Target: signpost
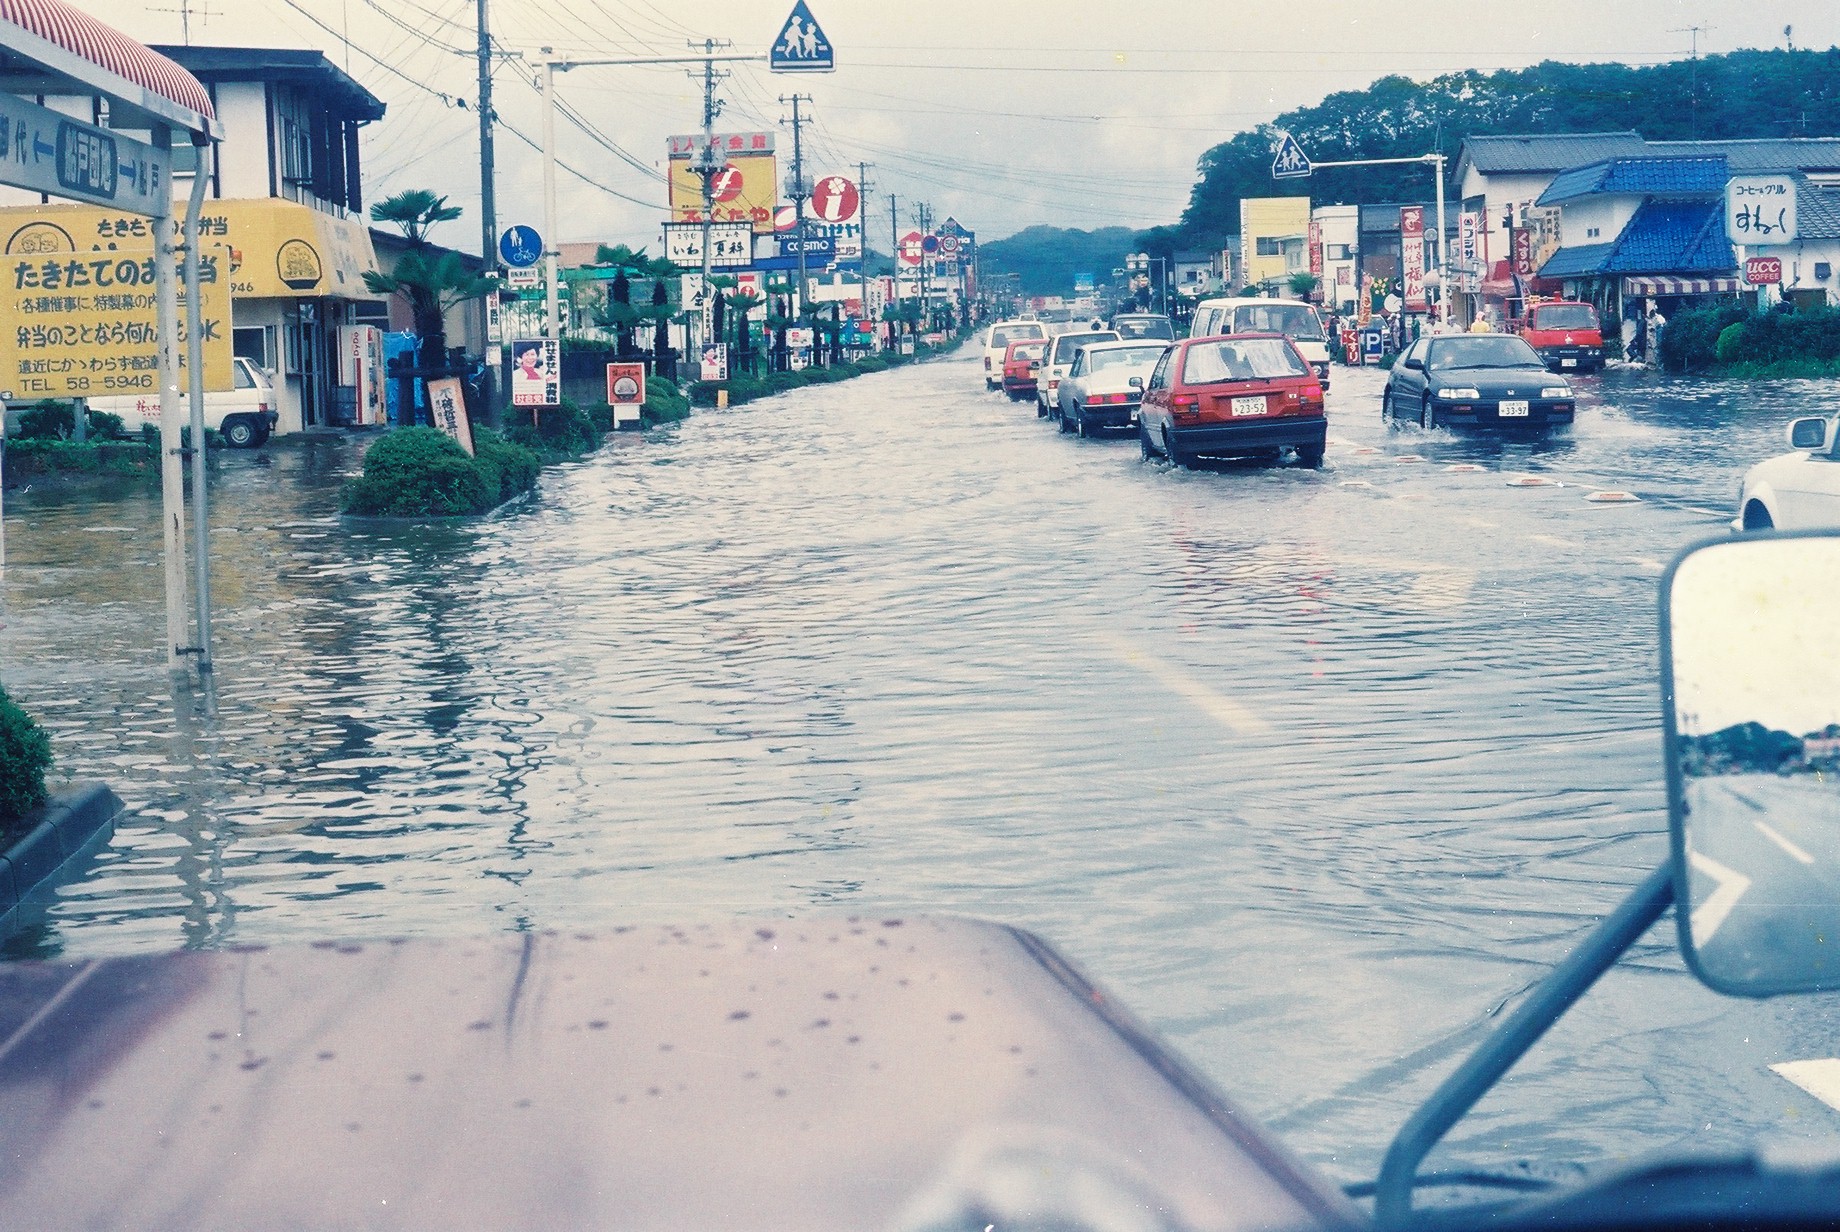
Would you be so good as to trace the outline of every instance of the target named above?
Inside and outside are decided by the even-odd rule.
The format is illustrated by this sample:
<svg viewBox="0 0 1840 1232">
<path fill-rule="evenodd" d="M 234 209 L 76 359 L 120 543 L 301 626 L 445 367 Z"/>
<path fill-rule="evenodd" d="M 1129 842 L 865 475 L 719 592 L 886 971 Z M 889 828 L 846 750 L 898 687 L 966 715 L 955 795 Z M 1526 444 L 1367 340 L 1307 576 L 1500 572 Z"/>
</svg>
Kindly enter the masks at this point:
<svg viewBox="0 0 1840 1232">
<path fill-rule="evenodd" d="M 926 250 L 923 236 L 917 231 L 911 231 L 900 238 L 898 255 L 900 262 L 907 266 L 918 266 L 922 263 Z"/>
<path fill-rule="evenodd" d="M 461 381 L 457 378 L 450 377 L 426 381 L 426 387 L 434 425 L 458 442 L 468 455 L 474 455 L 475 451 L 469 419 L 465 408 Z"/>
<path fill-rule="evenodd" d="M 507 266 L 516 269 L 534 267 L 543 255 L 542 239 L 534 228 L 519 225 L 507 228 L 500 236 L 499 251 Z"/>
<path fill-rule="evenodd" d="M 559 343 L 555 338 L 522 338 L 512 344 L 513 365 L 511 383 L 511 405 L 535 408 L 561 405 Z"/>
<path fill-rule="evenodd" d="M 769 67 L 773 72 L 827 72 L 835 70 L 834 48 L 819 26 L 804 0 L 796 0 L 792 10 L 775 39 L 770 52 Z"/>
<path fill-rule="evenodd" d="M 1795 243 L 1799 235 L 1797 211 L 1798 196 L 1795 182 L 1789 175 L 1759 175 L 1755 176 L 1734 176 L 1728 180 L 1725 192 L 1725 231 L 1733 244 L 1744 246 L 1772 246 Z"/>
<path fill-rule="evenodd" d="M 728 380 L 728 368 L 727 345 L 723 343 L 707 343 L 702 349 L 700 363 L 700 379 L 706 382 L 724 382 Z"/>
<path fill-rule="evenodd" d="M 1757 286 L 1781 284 L 1783 271 L 1781 259 L 1776 257 L 1751 257 L 1746 260 L 1744 271 L 1744 280 L 1749 285 Z"/>
<path fill-rule="evenodd" d="M 606 365 L 607 401 L 613 409 L 614 425 L 616 429 L 623 423 L 639 423 L 646 396 L 646 372 L 642 363 L 610 363 Z"/>
<path fill-rule="evenodd" d="M 833 223 L 846 222 L 856 217 L 860 204 L 859 190 L 853 181 L 843 176 L 827 176 L 819 179 L 812 188 L 811 202 L 813 213 L 818 221 Z"/>
<path fill-rule="evenodd" d="M 77 120 L 10 94 L 0 94 L 0 132 L 6 133 L 6 183 L 55 196 L 120 208 L 142 215 L 155 215 L 171 207 L 171 154 L 119 133 Z"/>
<path fill-rule="evenodd" d="M 1312 174 L 1313 166 L 1294 137 L 1285 132 L 1274 155 L 1271 173 L 1274 179 L 1304 178 Z"/>
<path fill-rule="evenodd" d="M 703 237 L 706 227 L 709 234 L 709 263 L 712 268 L 746 268 L 752 263 L 754 231 L 751 223 L 685 223 L 669 222 L 664 225 L 665 257 L 676 265 L 687 267 L 701 266 L 703 259 Z"/>
</svg>

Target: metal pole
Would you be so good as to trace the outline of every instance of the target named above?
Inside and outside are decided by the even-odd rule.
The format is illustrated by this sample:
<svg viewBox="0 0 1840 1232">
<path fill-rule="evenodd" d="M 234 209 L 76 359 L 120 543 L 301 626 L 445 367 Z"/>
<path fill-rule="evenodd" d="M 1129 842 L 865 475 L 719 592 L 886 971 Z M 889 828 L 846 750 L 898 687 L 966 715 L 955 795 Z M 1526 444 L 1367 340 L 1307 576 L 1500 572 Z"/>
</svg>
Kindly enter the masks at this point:
<svg viewBox="0 0 1840 1232">
<path fill-rule="evenodd" d="M 493 131 L 491 53 L 487 0 L 477 0 L 478 107 L 480 141 L 482 256 L 488 268 L 494 267 L 497 233 Z"/>
<path fill-rule="evenodd" d="M 863 314 L 866 318 L 868 313 L 867 274 L 867 188 L 866 170 L 870 164 L 859 161 L 858 195 L 858 221 L 861 234 L 862 255 L 859 261 L 859 281 L 861 285 L 860 298 Z"/>
<path fill-rule="evenodd" d="M 544 59 L 542 79 L 543 107 L 542 139 L 544 178 L 544 224 L 546 287 L 545 337 L 559 340 L 559 238 L 557 232 L 556 174 L 555 155 L 555 103 L 554 76 L 558 62 L 552 58 L 552 48 L 541 48 Z"/>
<path fill-rule="evenodd" d="M 891 295 L 889 308 L 897 311 L 901 300 L 901 259 L 899 246 L 897 197 L 891 193 L 889 198 L 890 206 L 891 238 Z M 897 322 L 891 315 L 888 334 L 891 350 L 897 346 L 896 334 Z"/>
<path fill-rule="evenodd" d="M 713 126 L 717 109 L 713 94 L 715 82 L 713 59 L 707 57 L 703 62 L 704 88 L 703 132 L 704 145 L 699 157 L 698 173 L 701 181 L 703 214 L 701 262 L 702 294 L 705 306 L 710 303 L 712 266 L 712 217 L 714 201 L 714 178 L 722 168 L 716 159 L 713 144 Z M 703 316 L 698 312 L 698 344 L 707 342 L 702 329 Z M 705 39 L 705 53 L 713 53 L 715 45 L 713 40 Z"/>
<path fill-rule="evenodd" d="M 806 226 L 804 203 L 807 195 L 802 166 L 802 124 L 799 106 L 804 97 L 795 93 L 790 100 L 793 110 L 794 166 L 791 196 L 795 206 L 797 248 L 798 284 L 794 298 L 794 318 L 801 319 L 805 311 L 807 269 L 805 248 Z M 782 96 L 782 104 L 788 101 Z"/>
<path fill-rule="evenodd" d="M 213 672 L 210 574 L 209 505 L 205 440 L 203 334 L 199 216 L 213 162 L 214 145 L 196 143 L 197 162 L 183 226 L 187 337 L 187 362 L 192 450 L 191 465 L 195 622 L 197 665 L 201 677 Z M 219 273 L 228 277 L 227 268 Z"/>
<path fill-rule="evenodd" d="M 174 265 L 176 254 L 174 219 L 170 199 L 162 199 L 153 218 L 159 393 L 161 409 L 160 451 L 161 459 L 162 515 L 166 609 L 166 654 L 168 670 L 177 671 L 181 665 L 181 652 L 187 640 L 186 589 L 183 524 L 184 512 L 180 398 L 177 381 L 178 299 Z M 171 150 L 171 128 L 160 124 L 152 133 L 155 148 Z"/>
<path fill-rule="evenodd" d="M 1448 250 L 1445 209 L 1444 170 L 1444 156 L 1440 153 L 1433 155 L 1436 180 L 1437 233 L 1440 283 L 1440 323 L 1448 327 L 1450 316 L 1450 296 Z"/>
</svg>

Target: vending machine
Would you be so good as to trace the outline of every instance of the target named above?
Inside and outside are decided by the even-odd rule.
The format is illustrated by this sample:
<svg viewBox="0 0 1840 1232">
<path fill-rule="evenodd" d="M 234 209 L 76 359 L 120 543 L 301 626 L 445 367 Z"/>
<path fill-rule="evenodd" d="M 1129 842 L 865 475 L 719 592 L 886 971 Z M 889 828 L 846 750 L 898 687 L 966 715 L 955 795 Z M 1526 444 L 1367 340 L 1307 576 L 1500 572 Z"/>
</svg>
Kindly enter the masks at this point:
<svg viewBox="0 0 1840 1232">
<path fill-rule="evenodd" d="M 383 333 L 378 327 L 365 325 L 341 325 L 339 329 L 340 378 L 342 396 L 351 399 L 354 426 L 383 426 L 387 422 Z"/>
</svg>

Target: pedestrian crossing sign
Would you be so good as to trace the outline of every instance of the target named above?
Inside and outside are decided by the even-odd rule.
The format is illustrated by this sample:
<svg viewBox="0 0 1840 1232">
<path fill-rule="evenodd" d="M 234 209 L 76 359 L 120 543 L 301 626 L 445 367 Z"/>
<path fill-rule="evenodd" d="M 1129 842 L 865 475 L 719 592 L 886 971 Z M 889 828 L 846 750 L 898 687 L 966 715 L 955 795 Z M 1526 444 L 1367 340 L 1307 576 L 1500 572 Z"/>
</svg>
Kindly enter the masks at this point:
<svg viewBox="0 0 1840 1232">
<path fill-rule="evenodd" d="M 1294 137 L 1286 132 L 1275 152 L 1271 172 L 1273 179 L 1301 178 L 1310 176 L 1312 172 L 1311 163 Z"/>
<path fill-rule="evenodd" d="M 775 39 L 770 51 L 770 70 L 776 72 L 826 72 L 834 70 L 834 48 L 816 21 L 804 0 L 796 0 L 791 13 Z"/>
</svg>

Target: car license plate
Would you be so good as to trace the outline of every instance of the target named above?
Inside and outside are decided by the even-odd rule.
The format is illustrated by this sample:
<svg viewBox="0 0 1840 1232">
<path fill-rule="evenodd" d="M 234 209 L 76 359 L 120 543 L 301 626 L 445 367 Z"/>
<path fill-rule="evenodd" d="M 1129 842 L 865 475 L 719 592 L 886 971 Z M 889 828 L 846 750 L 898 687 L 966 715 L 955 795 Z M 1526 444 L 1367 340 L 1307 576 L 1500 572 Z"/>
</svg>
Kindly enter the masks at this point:
<svg viewBox="0 0 1840 1232">
<path fill-rule="evenodd" d="M 1230 404 L 1230 413 L 1234 416 L 1264 415 L 1267 410 L 1267 397 L 1262 396 L 1252 396 L 1232 397 Z"/>
<path fill-rule="evenodd" d="M 1524 400 L 1499 402 L 1498 413 L 1500 417 L 1529 417 L 1529 403 Z"/>
<path fill-rule="evenodd" d="M 1575 358 L 1561 358 L 1561 366 L 1564 368 L 1576 367 L 1577 361 Z"/>
</svg>

